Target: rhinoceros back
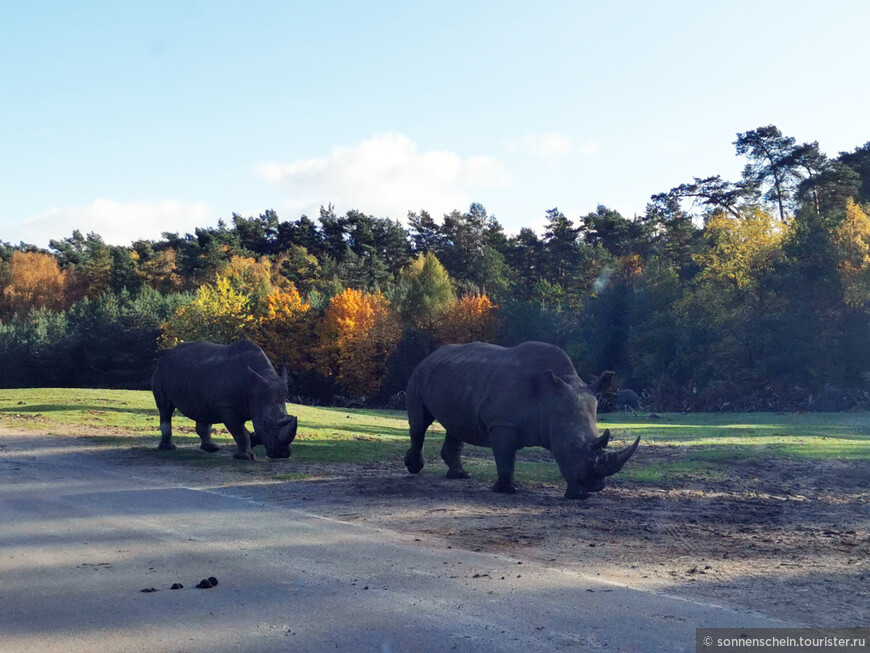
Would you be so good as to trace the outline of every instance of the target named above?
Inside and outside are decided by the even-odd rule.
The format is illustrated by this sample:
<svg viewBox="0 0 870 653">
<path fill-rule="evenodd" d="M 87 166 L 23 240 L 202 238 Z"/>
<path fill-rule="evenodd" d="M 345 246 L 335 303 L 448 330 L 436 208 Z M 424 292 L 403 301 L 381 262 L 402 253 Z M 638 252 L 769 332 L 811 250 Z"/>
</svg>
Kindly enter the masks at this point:
<svg viewBox="0 0 870 653">
<path fill-rule="evenodd" d="M 181 344 L 162 355 L 157 364 L 152 380 L 152 389 L 156 398 L 159 394 L 167 399 L 185 416 L 196 421 L 211 423 L 223 422 L 228 413 L 246 421 L 251 419 L 246 382 L 249 367 L 266 379 L 279 378 L 265 354 L 257 345 L 249 341 L 239 341 L 229 345 L 222 345 L 204 341 Z"/>
<path fill-rule="evenodd" d="M 422 405 L 451 433 L 470 443 L 487 446 L 486 428 L 496 422 L 514 424 L 520 427 L 538 419 L 540 385 L 543 373 L 549 370 L 561 377 L 577 377 L 576 372 L 570 360 L 563 351 L 552 345 L 536 342 L 526 342 L 511 349 L 486 343 L 475 342 L 463 345 L 447 345 L 439 348 L 417 366 L 411 376 L 407 391 L 409 418 L 418 405 Z"/>
</svg>

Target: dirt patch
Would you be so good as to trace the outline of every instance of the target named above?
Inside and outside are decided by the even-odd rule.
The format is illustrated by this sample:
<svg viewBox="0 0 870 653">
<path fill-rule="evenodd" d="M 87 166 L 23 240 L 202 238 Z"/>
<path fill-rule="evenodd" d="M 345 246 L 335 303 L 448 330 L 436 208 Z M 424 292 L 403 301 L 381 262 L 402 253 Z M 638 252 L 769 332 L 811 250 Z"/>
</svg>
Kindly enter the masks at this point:
<svg viewBox="0 0 870 653">
<path fill-rule="evenodd" d="M 298 464 L 292 460 L 202 466 L 193 461 L 176 461 L 157 453 L 151 441 L 146 448 L 107 449 L 101 455 L 110 466 L 136 467 L 135 474 L 169 483 L 214 490 L 337 519 L 403 532 L 445 546 L 508 554 L 519 561 L 532 560 L 636 587 L 738 606 L 804 626 L 866 626 L 870 603 L 870 464 L 863 462 L 803 462 L 776 458 L 735 466 L 716 483 L 689 480 L 670 485 L 651 486 L 616 478 L 608 488 L 583 502 L 563 500 L 564 485 L 522 482 L 518 495 L 495 494 L 481 481 L 444 479 L 441 461 L 430 460 L 426 469 L 438 472 L 410 476 L 401 462 L 372 464 Z M 642 454 L 647 462 L 673 460 L 675 453 L 664 447 L 649 447 Z M 231 457 L 231 446 L 212 456 Z M 87 444 L 80 439 L 65 441 L 76 447 Z"/>
</svg>

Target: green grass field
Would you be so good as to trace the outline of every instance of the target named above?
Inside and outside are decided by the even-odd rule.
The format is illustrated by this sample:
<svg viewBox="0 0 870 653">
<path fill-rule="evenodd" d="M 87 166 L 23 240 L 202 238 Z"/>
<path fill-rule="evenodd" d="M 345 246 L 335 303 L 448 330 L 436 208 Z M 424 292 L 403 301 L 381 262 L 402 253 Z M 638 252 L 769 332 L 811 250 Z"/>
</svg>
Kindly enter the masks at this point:
<svg viewBox="0 0 870 653">
<path fill-rule="evenodd" d="M 645 415 L 600 414 L 599 427 L 611 429 L 615 446 L 623 446 L 640 435 L 642 448 L 619 477 L 645 484 L 667 487 L 692 478 L 714 482 L 726 477 L 731 466 L 776 458 L 810 461 L 870 461 L 870 413 L 747 414 L 716 413 L 683 415 L 667 414 L 653 421 Z M 56 435 L 80 435 L 107 447 L 155 448 L 159 437 L 157 413 L 150 392 L 90 389 L 0 389 L 0 426 L 28 429 Z M 299 429 L 288 463 L 363 463 L 401 461 L 408 446 L 407 423 L 403 411 L 355 410 L 290 405 L 287 410 L 299 418 Z M 196 448 L 199 441 L 191 421 L 177 414 L 173 421 L 177 450 L 160 454 L 203 465 L 232 463 L 225 458 L 210 457 Z M 519 482 L 561 482 L 557 467 L 541 448 L 521 451 L 516 474 Z M 465 467 L 473 477 L 483 480 L 495 479 L 495 467 L 488 450 L 466 447 Z M 425 453 L 429 463 L 423 472 L 440 474 L 445 471 L 438 454 L 444 433 L 436 424 L 429 431 Z M 232 445 L 232 437 L 219 425 L 215 439 L 221 445 Z M 287 478 L 295 478 L 297 474 L 288 466 Z"/>
</svg>

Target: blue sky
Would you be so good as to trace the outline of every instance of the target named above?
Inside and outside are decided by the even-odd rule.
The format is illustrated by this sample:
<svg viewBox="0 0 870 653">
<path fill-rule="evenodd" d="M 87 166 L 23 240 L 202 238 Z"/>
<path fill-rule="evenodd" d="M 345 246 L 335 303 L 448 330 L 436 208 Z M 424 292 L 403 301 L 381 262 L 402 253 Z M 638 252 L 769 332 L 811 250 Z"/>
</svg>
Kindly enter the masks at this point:
<svg viewBox="0 0 870 653">
<path fill-rule="evenodd" d="M 214 224 L 235 212 L 251 216 L 270 208 L 289 221 L 332 201 L 340 214 L 354 208 L 376 216 L 404 219 L 408 210 L 427 210 L 436 217 L 479 201 L 512 233 L 525 225 L 540 230 L 545 210 L 557 206 L 573 220 L 604 203 L 629 217 L 642 211 L 650 196 L 696 177 L 717 174 L 736 180 L 744 162 L 733 154 L 735 134 L 771 123 L 800 141 L 816 141 L 832 157 L 870 141 L 870 88 L 866 82 L 866 26 L 870 24 L 870 3 L 863 0 L 718 2 L 484 2 L 475 0 L 427 2 L 254 2 L 33 2 L 0 0 L 0 241 L 45 244 L 51 239 L 94 230 L 115 245 Z"/>
</svg>

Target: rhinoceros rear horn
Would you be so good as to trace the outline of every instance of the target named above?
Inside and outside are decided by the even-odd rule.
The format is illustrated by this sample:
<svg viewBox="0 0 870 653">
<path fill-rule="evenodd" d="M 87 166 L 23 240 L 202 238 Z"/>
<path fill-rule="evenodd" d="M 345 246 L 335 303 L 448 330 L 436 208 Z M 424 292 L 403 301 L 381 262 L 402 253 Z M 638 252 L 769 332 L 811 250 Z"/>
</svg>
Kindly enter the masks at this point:
<svg viewBox="0 0 870 653">
<path fill-rule="evenodd" d="M 604 471 L 607 476 L 615 474 L 620 471 L 629 458 L 634 454 L 639 444 L 640 438 L 639 436 L 632 445 L 620 451 L 606 454 L 606 459 L 604 467 Z"/>
<path fill-rule="evenodd" d="M 609 429 L 605 429 L 603 435 L 596 439 L 596 440 L 592 447 L 593 450 L 604 449 L 607 445 L 609 441 L 611 435 Z"/>
</svg>

